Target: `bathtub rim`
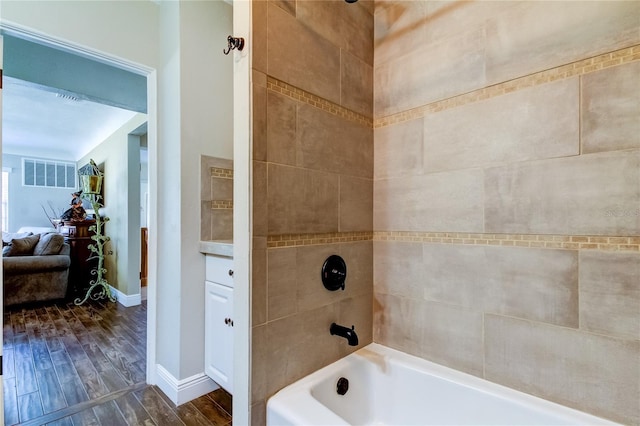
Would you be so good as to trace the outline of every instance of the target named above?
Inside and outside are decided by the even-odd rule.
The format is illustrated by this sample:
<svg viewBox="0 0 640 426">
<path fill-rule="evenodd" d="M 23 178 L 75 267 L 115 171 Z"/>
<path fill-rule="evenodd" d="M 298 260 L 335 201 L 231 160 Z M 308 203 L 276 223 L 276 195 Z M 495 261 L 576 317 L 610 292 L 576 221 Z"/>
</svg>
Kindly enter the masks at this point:
<svg viewBox="0 0 640 426">
<path fill-rule="evenodd" d="M 353 359 L 366 358 L 367 352 L 373 352 L 375 356 L 383 356 L 387 362 L 393 362 L 415 371 L 424 372 L 446 381 L 461 385 L 498 398 L 512 400 L 525 407 L 551 413 L 559 418 L 579 424 L 600 425 L 621 425 L 613 421 L 512 388 L 403 352 L 378 343 L 373 342 L 324 367 L 317 370 L 278 391 L 267 400 L 266 407 L 267 426 L 272 412 L 282 410 L 289 414 L 288 418 L 296 418 L 308 425 L 325 425 L 329 419 L 332 425 L 349 425 L 348 422 L 324 405 L 311 394 L 314 386 L 330 377 L 343 367 L 347 358 Z M 310 419 L 322 418 L 321 423 L 312 423 L 308 417 L 301 418 L 299 414 L 288 407 L 304 407 L 305 415 L 314 414 Z M 371 362 L 365 359 L 364 362 Z"/>
</svg>

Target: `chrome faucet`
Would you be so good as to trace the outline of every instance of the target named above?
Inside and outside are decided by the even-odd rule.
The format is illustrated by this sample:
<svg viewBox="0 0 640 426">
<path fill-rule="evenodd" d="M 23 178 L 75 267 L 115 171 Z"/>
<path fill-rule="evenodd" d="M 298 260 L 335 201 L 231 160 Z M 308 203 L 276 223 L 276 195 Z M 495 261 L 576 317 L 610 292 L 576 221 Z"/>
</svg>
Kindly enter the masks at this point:
<svg viewBox="0 0 640 426">
<path fill-rule="evenodd" d="M 350 346 L 358 346 L 358 338 L 353 325 L 349 328 L 339 325 L 334 322 L 330 327 L 330 335 L 337 335 L 346 338 Z"/>
</svg>

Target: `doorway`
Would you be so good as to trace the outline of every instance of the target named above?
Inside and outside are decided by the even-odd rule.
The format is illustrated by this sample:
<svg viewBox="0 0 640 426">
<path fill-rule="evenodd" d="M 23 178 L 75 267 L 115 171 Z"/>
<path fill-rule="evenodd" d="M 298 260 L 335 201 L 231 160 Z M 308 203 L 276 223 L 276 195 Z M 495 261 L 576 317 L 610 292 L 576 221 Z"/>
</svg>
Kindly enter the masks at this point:
<svg viewBox="0 0 640 426">
<path fill-rule="evenodd" d="M 71 55 L 77 55 L 85 60 L 95 61 L 100 64 L 104 64 L 142 76 L 145 81 L 144 89 L 148 94 L 144 99 L 157 99 L 155 92 L 155 70 L 130 63 L 125 63 L 121 60 L 107 60 L 103 54 L 87 52 L 87 50 L 66 42 L 55 40 L 50 37 L 46 37 L 41 34 L 35 34 L 23 29 L 13 28 L 7 29 L 4 24 L 0 28 L 7 35 L 14 39 L 25 40 L 49 48 L 59 50 Z M 144 344 L 146 359 L 142 371 L 143 379 L 150 383 L 154 383 L 155 379 L 153 375 L 154 369 L 150 367 L 155 365 L 155 301 L 153 293 L 148 299 L 147 306 L 144 310 L 146 318 L 146 329 L 154 332 L 147 332 Z M 155 151 L 157 147 L 155 125 L 156 119 L 155 114 L 156 108 L 154 102 L 146 101 L 147 117 L 151 123 L 145 130 L 145 138 L 150 158 L 156 158 Z M 156 214 L 154 200 L 155 182 L 154 175 L 156 168 L 153 164 L 148 168 L 150 180 L 149 189 L 150 197 L 147 228 L 153 233 Z M 154 250 L 149 250 L 149 265 L 152 269 L 156 258 Z M 136 222 L 139 222 L 139 207 L 135 207 Z M 138 175 L 135 185 L 140 189 L 140 180 Z M 139 242 L 134 244 L 136 251 L 140 248 Z M 8 180 L 3 176 L 2 184 L 6 184 Z M 136 233 L 136 238 L 139 238 L 139 228 Z M 135 273 L 135 277 L 139 278 L 139 273 Z M 150 283 L 153 283 L 153 277 L 150 277 Z M 134 266 L 139 267 L 139 261 Z M 0 55 L 4 56 L 1 50 Z"/>
</svg>

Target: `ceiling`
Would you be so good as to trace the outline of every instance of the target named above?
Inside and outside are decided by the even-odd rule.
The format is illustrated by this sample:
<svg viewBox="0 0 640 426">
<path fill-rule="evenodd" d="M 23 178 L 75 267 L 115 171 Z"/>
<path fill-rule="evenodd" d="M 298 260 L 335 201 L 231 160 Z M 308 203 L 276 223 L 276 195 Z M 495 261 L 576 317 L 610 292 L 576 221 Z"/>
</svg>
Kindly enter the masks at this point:
<svg viewBox="0 0 640 426">
<path fill-rule="evenodd" d="M 2 93 L 2 152 L 8 154 L 76 161 L 85 155 L 133 117 L 136 112 L 82 99 L 73 93 L 47 87 L 5 76 Z"/>
<path fill-rule="evenodd" d="M 83 157 L 127 122 L 138 112 L 146 113 L 147 95 L 147 84 L 146 77 L 62 48 L 44 44 L 5 33 L 0 28 L 0 33 L 3 37 L 3 57 L 4 73 L 2 95 L 2 153 L 58 160 L 76 161 Z"/>
</svg>

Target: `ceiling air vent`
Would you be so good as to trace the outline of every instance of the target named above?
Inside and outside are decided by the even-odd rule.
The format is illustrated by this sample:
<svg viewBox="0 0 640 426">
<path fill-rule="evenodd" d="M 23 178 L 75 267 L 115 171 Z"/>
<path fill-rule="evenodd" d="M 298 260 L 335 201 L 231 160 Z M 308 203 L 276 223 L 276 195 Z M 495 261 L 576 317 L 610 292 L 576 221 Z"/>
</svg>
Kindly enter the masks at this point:
<svg viewBox="0 0 640 426">
<path fill-rule="evenodd" d="M 57 93 L 56 96 L 61 99 L 76 102 L 80 100 L 79 98 L 71 95 L 61 93 Z"/>
</svg>

